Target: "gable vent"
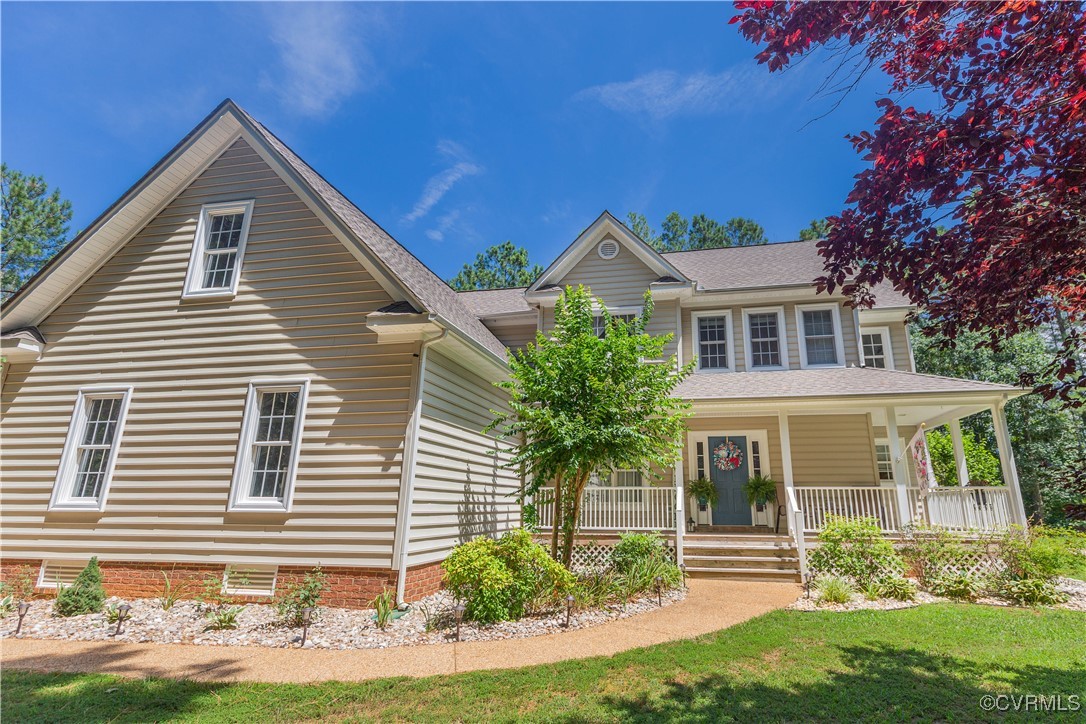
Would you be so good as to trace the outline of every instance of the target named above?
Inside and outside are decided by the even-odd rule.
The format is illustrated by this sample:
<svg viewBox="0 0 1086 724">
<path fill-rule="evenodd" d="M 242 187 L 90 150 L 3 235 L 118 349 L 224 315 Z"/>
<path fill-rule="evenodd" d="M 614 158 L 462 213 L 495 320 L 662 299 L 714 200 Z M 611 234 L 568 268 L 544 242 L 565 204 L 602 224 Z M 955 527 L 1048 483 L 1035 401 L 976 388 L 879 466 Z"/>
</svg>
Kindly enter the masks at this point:
<svg viewBox="0 0 1086 724">
<path fill-rule="evenodd" d="M 63 587 L 71 586 L 78 575 L 87 566 L 87 561 L 67 561 L 45 560 L 41 566 L 37 583 L 38 588 L 57 588 L 58 584 Z"/>
<path fill-rule="evenodd" d="M 277 570 L 277 566 L 228 566 L 224 576 L 223 592 L 230 595 L 251 596 L 270 596 L 274 594 Z"/>
<path fill-rule="evenodd" d="M 615 258 L 619 252 L 619 243 L 611 239 L 606 239 L 598 244 L 597 252 L 600 258 L 607 260 Z"/>
</svg>

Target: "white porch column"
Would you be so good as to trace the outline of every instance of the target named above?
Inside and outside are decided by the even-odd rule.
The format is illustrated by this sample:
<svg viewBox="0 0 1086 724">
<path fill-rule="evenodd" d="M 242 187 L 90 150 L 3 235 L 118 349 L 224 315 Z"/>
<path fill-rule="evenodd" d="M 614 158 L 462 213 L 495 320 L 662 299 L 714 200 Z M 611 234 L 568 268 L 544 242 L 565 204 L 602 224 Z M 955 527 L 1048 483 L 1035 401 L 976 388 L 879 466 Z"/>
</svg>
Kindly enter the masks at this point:
<svg viewBox="0 0 1086 724">
<path fill-rule="evenodd" d="M 782 410 L 778 413 L 783 482 L 786 493 L 786 508 L 788 512 L 787 517 L 790 532 L 797 536 L 803 536 L 802 523 L 797 524 L 800 530 L 793 530 L 793 512 L 789 501 L 795 498 L 794 491 L 794 482 L 790 440 L 790 433 L 787 410 Z"/>
<path fill-rule="evenodd" d="M 683 480 L 683 461 L 681 456 L 674 466 L 675 508 L 675 530 L 676 552 L 676 566 L 684 563 L 684 537 L 686 521 L 685 508 L 685 498 Z"/>
<path fill-rule="evenodd" d="M 967 463 L 965 455 L 960 423 L 960 419 L 953 419 L 948 424 L 952 441 L 957 477 L 960 486 L 967 486 L 970 480 Z"/>
<path fill-rule="evenodd" d="M 1000 462 L 1004 483 L 1011 492 L 1013 512 L 1017 523 L 1023 526 L 1027 524 L 1027 520 L 1014 457 L 1005 411 L 1006 399 L 991 407 L 992 416 Z"/>
<path fill-rule="evenodd" d="M 908 469 L 904 459 L 896 418 L 896 409 L 891 406 L 885 409 L 887 433 L 891 456 L 894 467 L 894 476 L 896 495 L 899 513 L 899 528 L 912 522 L 913 516 L 913 511 L 910 504 L 907 490 L 908 480 Z"/>
</svg>

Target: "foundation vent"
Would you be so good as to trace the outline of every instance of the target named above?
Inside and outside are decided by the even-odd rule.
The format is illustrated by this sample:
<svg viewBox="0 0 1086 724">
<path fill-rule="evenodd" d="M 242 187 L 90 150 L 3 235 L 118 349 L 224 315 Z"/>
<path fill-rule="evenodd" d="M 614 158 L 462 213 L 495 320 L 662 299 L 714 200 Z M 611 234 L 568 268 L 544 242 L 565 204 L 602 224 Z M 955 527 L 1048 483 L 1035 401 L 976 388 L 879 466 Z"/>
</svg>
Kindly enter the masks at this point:
<svg viewBox="0 0 1086 724">
<path fill-rule="evenodd" d="M 64 587 L 71 586 L 77 576 L 87 566 L 87 561 L 70 561 L 44 560 L 41 566 L 37 583 L 38 588 L 57 588 L 58 584 Z"/>
<path fill-rule="evenodd" d="M 227 567 L 224 577 L 223 593 L 231 595 L 248 596 L 270 596 L 274 594 L 277 570 L 276 566 L 231 565 Z"/>
</svg>

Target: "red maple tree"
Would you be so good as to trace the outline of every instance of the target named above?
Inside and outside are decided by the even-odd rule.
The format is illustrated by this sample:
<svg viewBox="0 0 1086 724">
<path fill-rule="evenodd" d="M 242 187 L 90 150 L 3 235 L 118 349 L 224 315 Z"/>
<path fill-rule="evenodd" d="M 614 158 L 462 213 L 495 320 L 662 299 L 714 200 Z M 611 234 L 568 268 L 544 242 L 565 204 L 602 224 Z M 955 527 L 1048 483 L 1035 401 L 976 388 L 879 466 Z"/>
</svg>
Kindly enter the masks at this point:
<svg viewBox="0 0 1086 724">
<path fill-rule="evenodd" d="M 756 58 L 775 72 L 818 48 L 838 56 L 834 82 L 843 91 L 868 70 L 879 68 L 889 77 L 887 92 L 876 103 L 881 114 L 874 130 L 846 136 L 871 166 L 860 173 L 826 240 L 819 244 L 827 273 L 817 281 L 822 289 L 842 288 L 860 305 L 871 304 L 868 286 L 887 279 L 924 309 L 935 323 L 929 328 L 952 340 L 961 330 L 983 331 L 990 346 L 1024 329 L 1044 328 L 1058 345 L 1046 383 L 1037 387 L 1044 395 L 1074 406 L 1086 403 L 1086 5 L 1080 2 L 907 2 L 737 2 L 736 22 L 743 36 L 762 47 Z"/>
</svg>

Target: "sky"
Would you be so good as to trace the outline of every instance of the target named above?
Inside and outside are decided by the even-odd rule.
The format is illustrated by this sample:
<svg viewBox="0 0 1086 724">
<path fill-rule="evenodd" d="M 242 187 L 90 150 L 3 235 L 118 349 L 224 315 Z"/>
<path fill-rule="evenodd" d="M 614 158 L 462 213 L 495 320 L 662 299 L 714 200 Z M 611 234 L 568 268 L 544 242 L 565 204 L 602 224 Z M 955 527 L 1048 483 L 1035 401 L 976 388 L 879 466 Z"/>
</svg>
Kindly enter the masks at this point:
<svg viewBox="0 0 1086 724">
<path fill-rule="evenodd" d="M 855 174 L 865 166 L 844 136 L 873 126 L 879 82 L 873 75 L 839 103 L 817 91 L 830 66 L 815 59 L 774 75 L 752 59 L 757 51 L 727 21 L 735 12 L 729 3 L 406 4 L 242 3 L 3 3 L 0 38 L 0 156 L 9 167 L 43 177 L 73 203 L 72 232 L 85 227 L 227 96 L 249 111 L 438 274 L 447 279 L 489 245 L 508 240 L 528 248 L 532 261 L 547 265 L 605 209 L 621 217 L 639 210 L 656 226 L 671 210 L 716 218 L 749 217 L 763 225 L 771 241 L 793 240 L 810 220 L 841 211 Z"/>
</svg>

